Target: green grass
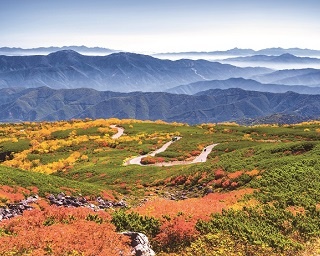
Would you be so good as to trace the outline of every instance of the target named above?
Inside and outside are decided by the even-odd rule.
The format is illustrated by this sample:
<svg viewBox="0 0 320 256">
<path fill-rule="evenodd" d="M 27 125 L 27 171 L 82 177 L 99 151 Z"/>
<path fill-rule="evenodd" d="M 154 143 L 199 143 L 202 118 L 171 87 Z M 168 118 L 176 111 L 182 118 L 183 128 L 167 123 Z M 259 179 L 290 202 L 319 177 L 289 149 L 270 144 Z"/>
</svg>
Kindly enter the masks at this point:
<svg viewBox="0 0 320 256">
<path fill-rule="evenodd" d="M 30 172 L 8 167 L 0 166 L 0 177 L 1 185 L 16 186 L 20 186 L 26 188 L 33 186 L 38 187 L 40 196 L 44 196 L 48 193 L 52 193 L 56 194 L 60 192 L 66 190 L 63 188 L 69 188 L 77 191 L 74 193 L 78 194 L 80 193 L 84 195 L 98 195 L 103 188 L 97 185 L 83 182 L 74 181 L 67 179 L 55 176 L 38 173 Z"/>
<path fill-rule="evenodd" d="M 51 133 L 52 138 L 57 139 L 65 139 L 69 137 L 71 132 L 75 131 L 77 135 L 89 135 L 87 136 L 94 135 L 103 135 L 99 132 L 98 131 L 98 127 L 92 127 L 85 129 L 81 128 L 75 129 L 69 129 L 57 131 Z"/>
<path fill-rule="evenodd" d="M 20 152 L 29 148 L 30 148 L 30 144 L 29 140 L 25 139 L 21 139 L 17 141 L 19 142 L 4 142 L 0 143 L 0 152 L 16 152 L 14 153 Z"/>
</svg>

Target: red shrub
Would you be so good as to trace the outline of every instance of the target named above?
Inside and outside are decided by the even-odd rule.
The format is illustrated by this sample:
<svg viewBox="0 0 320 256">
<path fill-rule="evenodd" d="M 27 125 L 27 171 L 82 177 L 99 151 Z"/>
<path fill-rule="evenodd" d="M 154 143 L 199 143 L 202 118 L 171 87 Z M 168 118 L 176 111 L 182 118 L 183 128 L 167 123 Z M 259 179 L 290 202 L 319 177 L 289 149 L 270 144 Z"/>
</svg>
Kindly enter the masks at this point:
<svg viewBox="0 0 320 256">
<path fill-rule="evenodd" d="M 186 176 L 185 176 L 179 175 L 181 176 L 178 176 L 172 179 L 172 183 L 175 185 L 181 185 L 185 183 L 187 179 Z"/>
<path fill-rule="evenodd" d="M 141 159 L 141 164 L 145 165 L 150 164 L 155 164 L 156 162 L 156 160 L 152 157 L 148 156 Z"/>
<path fill-rule="evenodd" d="M 226 172 L 221 169 L 219 169 L 214 172 L 215 179 L 219 179 L 224 177 L 225 175 L 226 177 Z"/>
<path fill-rule="evenodd" d="M 238 182 L 232 182 L 230 185 L 231 188 L 234 189 L 238 186 Z"/>
<path fill-rule="evenodd" d="M 162 248 L 166 248 L 169 252 L 170 249 L 188 245 L 199 233 L 195 228 L 195 221 L 187 221 L 184 216 L 179 216 L 170 220 L 166 220 L 162 225 L 160 229 L 160 233 L 156 236 L 155 240 Z"/>
<path fill-rule="evenodd" d="M 220 187 L 222 184 L 222 180 L 223 180 L 221 177 L 220 179 L 214 180 L 214 183 L 216 187 Z"/>
<path fill-rule="evenodd" d="M 101 190 L 101 194 L 100 192 L 102 198 L 105 200 L 109 200 L 114 201 L 115 199 L 114 194 L 113 196 L 112 191 L 108 191 L 104 190 L 102 192 Z"/>
<path fill-rule="evenodd" d="M 197 150 L 195 150 L 190 153 L 192 157 L 193 156 L 197 156 L 201 154 L 201 151 Z"/>
<path fill-rule="evenodd" d="M 228 180 L 223 181 L 221 185 L 222 185 L 223 188 L 228 188 L 231 184 L 231 183 L 230 179 L 226 179 Z"/>
</svg>

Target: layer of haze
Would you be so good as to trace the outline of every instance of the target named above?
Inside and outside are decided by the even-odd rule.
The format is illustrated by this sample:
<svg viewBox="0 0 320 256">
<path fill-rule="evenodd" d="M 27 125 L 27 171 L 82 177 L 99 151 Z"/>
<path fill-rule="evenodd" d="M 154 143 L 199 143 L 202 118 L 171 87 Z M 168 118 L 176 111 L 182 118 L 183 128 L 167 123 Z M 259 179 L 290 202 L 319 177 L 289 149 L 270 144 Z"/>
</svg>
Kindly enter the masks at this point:
<svg viewBox="0 0 320 256">
<path fill-rule="evenodd" d="M 294 47 L 320 49 L 320 0 L 314 0 L 267 0 L 160 0 L 53 0 L 0 0 L 0 46 L 30 48 L 44 46 L 84 45 L 91 47 L 97 46 L 115 49 L 147 53 L 157 52 L 226 50 L 234 47 L 258 49 L 273 47 L 280 47 L 287 48 Z"/>
</svg>

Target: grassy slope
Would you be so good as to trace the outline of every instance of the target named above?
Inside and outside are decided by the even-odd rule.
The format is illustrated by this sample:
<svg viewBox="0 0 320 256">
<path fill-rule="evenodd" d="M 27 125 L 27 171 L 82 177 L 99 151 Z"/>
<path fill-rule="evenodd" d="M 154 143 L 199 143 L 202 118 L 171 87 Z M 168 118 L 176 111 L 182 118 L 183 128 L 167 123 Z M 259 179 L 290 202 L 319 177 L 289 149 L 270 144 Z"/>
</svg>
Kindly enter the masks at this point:
<svg viewBox="0 0 320 256">
<path fill-rule="evenodd" d="M 84 195 L 98 195 L 102 188 L 97 185 L 81 182 L 74 181 L 59 177 L 55 176 L 38 173 L 31 172 L 3 166 L 0 166 L 0 177 L 1 185 L 15 186 L 19 186 L 25 188 L 36 186 L 39 190 L 39 195 L 43 196 L 48 193 L 58 193 L 65 190 L 65 188 L 76 191 L 76 193 L 80 193 Z"/>
</svg>

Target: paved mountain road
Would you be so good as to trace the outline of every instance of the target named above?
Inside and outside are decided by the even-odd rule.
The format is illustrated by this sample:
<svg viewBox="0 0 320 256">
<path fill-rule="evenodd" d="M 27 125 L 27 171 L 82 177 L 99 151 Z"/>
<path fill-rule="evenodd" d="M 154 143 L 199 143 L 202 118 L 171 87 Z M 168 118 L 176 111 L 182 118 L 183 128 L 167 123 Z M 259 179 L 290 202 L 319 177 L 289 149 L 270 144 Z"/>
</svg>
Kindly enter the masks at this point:
<svg viewBox="0 0 320 256">
<path fill-rule="evenodd" d="M 124 128 L 120 127 L 118 127 L 115 125 L 111 125 L 110 127 L 114 129 L 115 128 L 119 131 L 115 134 L 111 136 L 113 137 L 110 138 L 114 139 L 117 139 L 122 136 L 124 132 Z"/>
<path fill-rule="evenodd" d="M 147 165 L 142 165 L 141 163 L 141 159 L 148 156 L 155 156 L 155 155 L 165 151 L 174 141 L 171 140 L 158 149 L 148 154 L 135 157 L 127 161 L 124 165 L 130 165 L 151 166 L 149 165 L 158 166 L 167 166 L 182 165 L 193 164 L 197 163 L 206 162 L 208 156 L 211 152 L 214 147 L 218 145 L 219 144 L 212 144 L 205 147 L 199 155 L 192 160 L 188 161 L 181 161 L 165 162 Z M 112 136 L 112 139 L 117 139 L 122 136 L 124 132 L 124 128 L 120 127 L 118 127 L 114 125 L 109 126 L 118 130 L 118 132 Z M 181 139 L 181 137 L 177 137 L 176 141 L 180 139 Z"/>
</svg>

